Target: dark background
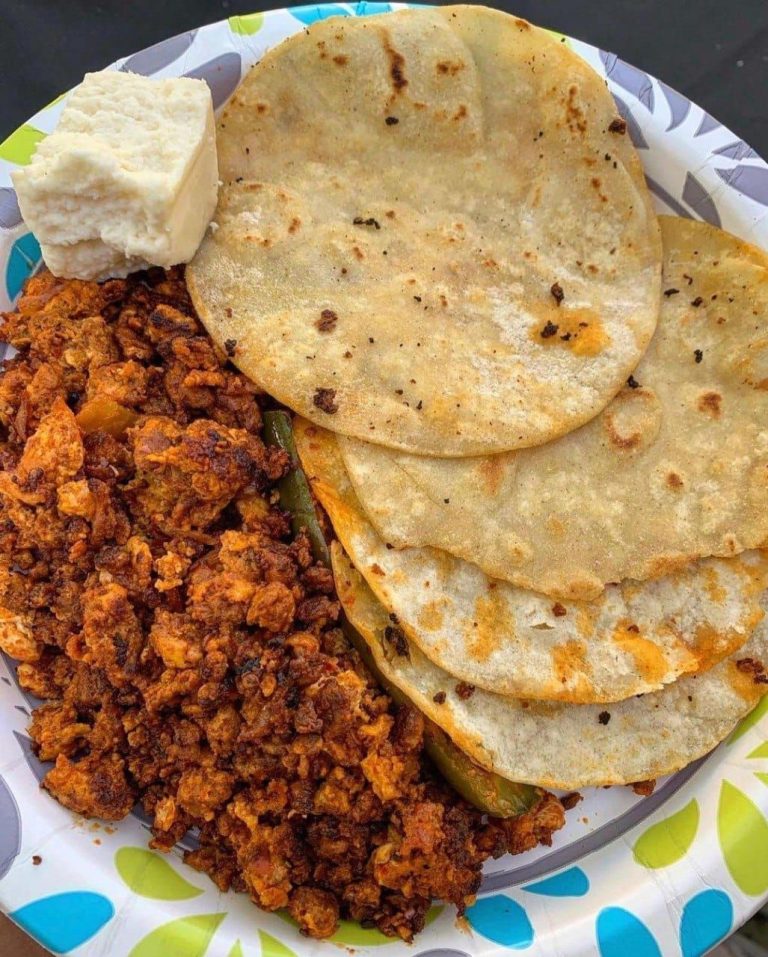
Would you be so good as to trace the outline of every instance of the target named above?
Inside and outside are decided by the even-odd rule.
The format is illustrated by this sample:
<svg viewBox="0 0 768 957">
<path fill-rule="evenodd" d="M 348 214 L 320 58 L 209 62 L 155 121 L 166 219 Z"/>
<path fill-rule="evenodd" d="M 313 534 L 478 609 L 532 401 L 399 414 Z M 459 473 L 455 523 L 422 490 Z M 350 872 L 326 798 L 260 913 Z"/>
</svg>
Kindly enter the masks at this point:
<svg viewBox="0 0 768 957">
<path fill-rule="evenodd" d="M 511 0 L 487 0 L 494 5 L 616 53 L 629 62 L 653 74 L 692 98 L 768 159 L 768 0 Z M 80 80 L 83 74 L 176 33 L 232 15 L 270 7 L 270 0 L 72 0 L 0 0 L 0 141 L 34 112 Z M 0 954 L 18 957 L 45 957 L 44 952 L 0 916 Z"/>
<path fill-rule="evenodd" d="M 602 47 L 662 79 L 697 102 L 768 158 L 768 0 L 487 0 L 494 5 Z M 0 141 L 39 108 L 80 80 L 83 74 L 178 32 L 239 13 L 270 6 L 270 0 L 79 0 L 0 0 Z"/>
</svg>

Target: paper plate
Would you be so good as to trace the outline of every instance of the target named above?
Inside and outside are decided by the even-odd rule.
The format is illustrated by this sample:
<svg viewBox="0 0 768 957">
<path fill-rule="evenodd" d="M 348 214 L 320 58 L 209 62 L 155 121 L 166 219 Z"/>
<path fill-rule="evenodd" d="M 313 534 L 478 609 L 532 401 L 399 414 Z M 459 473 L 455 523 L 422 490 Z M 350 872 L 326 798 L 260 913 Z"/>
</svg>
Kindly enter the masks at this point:
<svg viewBox="0 0 768 957">
<path fill-rule="evenodd" d="M 699 957 L 751 915 L 768 894 L 768 697 L 727 742 L 706 759 L 661 783 L 653 797 L 641 799 L 627 788 L 587 791 L 551 847 L 489 865 L 480 896 L 460 926 L 451 908 L 433 907 L 430 924 L 411 947 L 373 931 L 344 923 L 333 941 L 362 953 L 387 957 L 495 957 L 511 950 L 537 957 Z M 12 661 L 0 661 L 0 907 L 51 951 L 91 957 L 297 957 L 335 953 L 334 944 L 304 939 L 286 918 L 257 910 L 244 895 L 220 894 L 207 878 L 183 865 L 180 849 L 165 857 L 146 850 L 147 824 L 137 815 L 112 828 L 74 816 L 37 788 L 45 769 L 33 756 L 26 730 L 33 701 L 16 687 Z M 751 148 L 708 114 L 659 80 L 586 43 L 559 37 L 606 78 L 641 156 L 659 211 L 704 219 L 768 248 L 768 167 Z M 114 64 L 112 68 L 159 76 L 185 75 L 207 79 L 217 108 L 232 93 L 245 71 L 272 46 L 316 20 L 332 16 L 367 16 L 404 5 L 364 2 L 295 8 L 240 16 L 174 37 Z M 61 96 L 0 144 L 0 309 L 8 309 L 40 257 L 38 244 L 22 224 L 8 172 L 29 160 L 37 142 L 54 129 L 65 98 Z"/>
</svg>

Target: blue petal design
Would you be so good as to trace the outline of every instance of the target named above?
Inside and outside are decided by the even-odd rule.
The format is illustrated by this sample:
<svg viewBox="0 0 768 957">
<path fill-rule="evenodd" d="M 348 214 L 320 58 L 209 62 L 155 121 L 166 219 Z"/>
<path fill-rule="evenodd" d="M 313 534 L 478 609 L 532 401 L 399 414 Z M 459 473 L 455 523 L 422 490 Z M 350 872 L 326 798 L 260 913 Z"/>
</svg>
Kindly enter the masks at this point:
<svg viewBox="0 0 768 957">
<path fill-rule="evenodd" d="M 684 906 L 680 928 L 680 941 L 683 957 L 701 957 L 729 934 L 733 923 L 733 905 L 728 895 L 721 890 L 707 889 L 694 897 Z"/>
<path fill-rule="evenodd" d="M 194 41 L 197 31 L 191 30 L 157 43 L 129 57 L 119 69 L 123 72 L 128 72 L 151 76 L 179 58 L 190 47 Z"/>
<path fill-rule="evenodd" d="M 714 202 L 710 195 L 692 173 L 688 172 L 686 178 L 682 196 L 683 201 L 689 205 L 703 220 L 716 227 L 721 227 L 720 217 Z"/>
<path fill-rule="evenodd" d="M 654 936 L 640 919 L 625 909 L 617 907 L 609 907 L 602 910 L 598 916 L 596 926 L 597 941 L 600 957 L 663 957 Z"/>
<path fill-rule="evenodd" d="M 582 869 L 578 867 L 574 867 L 535 883 L 523 886 L 523 890 L 539 895 L 555 897 L 579 897 L 587 894 L 590 887 L 589 879 Z"/>
<path fill-rule="evenodd" d="M 34 270 L 41 259 L 40 246 L 32 233 L 27 233 L 15 241 L 11 249 L 6 268 L 5 282 L 9 299 L 14 300 L 21 290 L 25 281 Z"/>
<path fill-rule="evenodd" d="M 33 901 L 8 915 L 45 947 L 57 954 L 64 954 L 80 946 L 99 932 L 114 915 L 114 906 L 104 895 L 90 892 L 78 891 L 57 894 Z"/>
<path fill-rule="evenodd" d="M 722 155 L 737 160 L 741 160 L 747 158 L 759 158 L 758 154 L 743 140 L 737 140 L 732 143 L 722 147 L 713 151 L 714 155 Z"/>
<path fill-rule="evenodd" d="M 637 98 L 649 111 L 653 112 L 655 102 L 653 86 L 649 75 L 612 54 L 600 50 L 600 56 L 604 64 L 607 77 L 614 83 Z"/>
<path fill-rule="evenodd" d="M 768 169 L 746 165 L 742 165 L 731 169 L 716 169 L 718 176 L 732 188 L 745 195 L 764 206 L 768 206 Z"/>
<path fill-rule="evenodd" d="M 648 149 L 648 144 L 639 126 L 627 104 L 619 97 L 615 94 L 612 95 L 621 116 L 626 121 L 628 130 L 634 146 L 639 149 Z"/>
<path fill-rule="evenodd" d="M 698 128 L 694 134 L 695 137 L 703 135 L 721 127 L 722 124 L 709 114 L 705 112 Z"/>
<path fill-rule="evenodd" d="M 207 82 L 211 90 L 214 109 L 218 109 L 228 99 L 240 82 L 242 66 L 241 55 L 235 52 L 227 52 L 187 72 L 184 76 L 195 79 L 202 79 Z"/>
<path fill-rule="evenodd" d="M 18 856 L 21 846 L 21 820 L 17 805 L 13 795 L 5 781 L 0 777 L 0 880 L 7 874 L 14 860 Z"/>
<path fill-rule="evenodd" d="M 670 123 L 666 130 L 668 132 L 674 130 L 682 124 L 690 111 L 692 104 L 690 100 L 663 82 L 658 81 L 663 94 L 669 105 L 671 116 Z"/>
<path fill-rule="evenodd" d="M 18 204 L 15 190 L 9 187 L 4 187 L 0 189 L 0 227 L 7 229 L 13 228 L 22 222 L 22 218 Z"/>
<path fill-rule="evenodd" d="M 368 2 L 368 0 L 360 0 L 356 6 L 355 12 L 357 16 L 367 16 L 390 12 L 392 9 L 391 4 L 386 2 Z"/>
<path fill-rule="evenodd" d="M 293 7 L 288 9 L 287 12 L 304 24 L 308 26 L 318 21 L 326 19 L 333 16 L 350 16 L 349 10 L 337 4 L 323 4 L 318 6 L 309 5 Z"/>
<path fill-rule="evenodd" d="M 525 949 L 533 943 L 534 933 L 531 923 L 524 908 L 506 895 L 493 895 L 480 899 L 466 911 L 466 918 L 472 927 L 483 936 L 496 943 L 515 949 Z"/>
</svg>

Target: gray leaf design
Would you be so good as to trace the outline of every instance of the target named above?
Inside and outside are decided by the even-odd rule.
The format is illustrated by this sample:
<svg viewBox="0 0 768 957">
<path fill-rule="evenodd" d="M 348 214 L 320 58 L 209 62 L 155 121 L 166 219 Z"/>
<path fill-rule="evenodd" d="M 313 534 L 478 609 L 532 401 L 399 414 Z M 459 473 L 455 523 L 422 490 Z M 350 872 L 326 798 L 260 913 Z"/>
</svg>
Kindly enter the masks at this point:
<svg viewBox="0 0 768 957">
<path fill-rule="evenodd" d="M 615 94 L 612 95 L 622 118 L 626 121 L 628 130 L 634 146 L 638 149 L 648 149 L 648 144 L 639 126 L 627 104 L 619 97 Z"/>
<path fill-rule="evenodd" d="M 618 55 L 603 50 L 599 50 L 599 54 L 600 58 L 603 63 L 606 75 L 609 77 L 618 60 Z"/>
<path fill-rule="evenodd" d="M 718 176 L 732 188 L 764 206 L 768 206 L 768 168 L 748 165 L 741 165 L 731 169 L 716 169 Z"/>
<path fill-rule="evenodd" d="M 177 842 L 176 846 L 184 850 L 195 850 L 200 847 L 199 832 L 199 828 L 195 827 L 189 831 Z M 137 820 L 146 830 L 151 831 L 152 825 L 154 820 L 143 808 L 141 804 L 137 803 L 130 812 L 131 816 Z"/>
<path fill-rule="evenodd" d="M 703 220 L 717 227 L 721 227 L 721 220 L 713 199 L 696 178 L 689 172 L 686 177 L 682 198 Z"/>
<path fill-rule="evenodd" d="M 13 228 L 22 222 L 22 217 L 19 208 L 16 195 L 15 190 L 9 187 L 0 188 L 0 227 L 7 229 Z"/>
<path fill-rule="evenodd" d="M 210 87 L 213 101 L 214 109 L 218 109 L 229 97 L 240 82 L 241 74 L 241 56 L 234 52 L 228 52 L 213 59 L 186 73 L 185 76 L 192 78 L 205 80 Z"/>
<path fill-rule="evenodd" d="M 607 77 L 617 85 L 637 98 L 649 111 L 653 112 L 655 100 L 653 87 L 650 77 L 642 71 L 620 59 L 616 55 L 600 51 L 600 55 L 605 67 Z"/>
<path fill-rule="evenodd" d="M 31 739 L 26 736 L 14 731 L 13 734 L 17 741 L 27 764 L 38 782 L 42 782 L 43 779 L 52 766 L 51 762 L 42 763 L 34 753 Z"/>
<path fill-rule="evenodd" d="M 663 82 L 659 81 L 660 88 L 669 106 L 671 114 L 671 118 L 670 123 L 666 130 L 668 132 L 674 130 L 682 124 L 690 111 L 692 104 L 690 100 Z"/>
<path fill-rule="evenodd" d="M 179 58 L 191 46 L 198 31 L 192 30 L 167 39 L 136 53 L 127 59 L 119 69 L 123 72 L 130 72 L 147 76 L 151 76 Z"/>
<path fill-rule="evenodd" d="M 732 143 L 722 147 L 712 152 L 717 155 L 722 155 L 733 159 L 740 160 L 747 158 L 759 158 L 759 155 L 746 143 L 742 140 L 737 140 Z"/>
<path fill-rule="evenodd" d="M 455 949 L 445 948 L 438 948 L 419 952 L 413 956 L 416 957 L 469 957 L 469 953 Z"/>
<path fill-rule="evenodd" d="M 693 135 L 696 137 L 703 135 L 721 127 L 723 125 L 709 114 L 705 112 L 697 130 Z"/>
<path fill-rule="evenodd" d="M 0 880 L 7 874 L 14 860 L 18 856 L 21 846 L 21 820 L 17 805 L 12 793 L 4 780 L 0 777 Z"/>
<path fill-rule="evenodd" d="M 42 700 L 31 694 L 21 687 L 18 680 L 17 671 L 17 664 L 11 657 L 0 651 L 0 657 L 3 660 L 19 691 L 31 709 L 33 710 L 44 703 Z"/>
</svg>

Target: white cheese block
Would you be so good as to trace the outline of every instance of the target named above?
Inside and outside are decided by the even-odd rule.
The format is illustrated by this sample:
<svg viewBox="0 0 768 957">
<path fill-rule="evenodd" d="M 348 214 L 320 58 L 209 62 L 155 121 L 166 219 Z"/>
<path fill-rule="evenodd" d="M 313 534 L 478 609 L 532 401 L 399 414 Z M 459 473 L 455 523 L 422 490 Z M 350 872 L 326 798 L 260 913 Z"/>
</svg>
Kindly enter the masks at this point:
<svg viewBox="0 0 768 957">
<path fill-rule="evenodd" d="M 213 110 L 209 88 L 204 81 L 186 78 L 152 79 L 128 73 L 106 71 L 86 75 L 82 84 L 72 94 L 53 133 L 41 141 L 29 165 L 11 173 L 23 218 L 40 243 L 44 260 L 55 276 L 98 279 L 121 276 L 150 265 L 167 267 L 189 261 L 195 253 L 213 213 L 217 199 L 218 177 Z"/>
</svg>

